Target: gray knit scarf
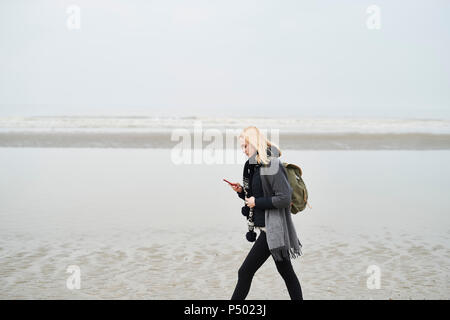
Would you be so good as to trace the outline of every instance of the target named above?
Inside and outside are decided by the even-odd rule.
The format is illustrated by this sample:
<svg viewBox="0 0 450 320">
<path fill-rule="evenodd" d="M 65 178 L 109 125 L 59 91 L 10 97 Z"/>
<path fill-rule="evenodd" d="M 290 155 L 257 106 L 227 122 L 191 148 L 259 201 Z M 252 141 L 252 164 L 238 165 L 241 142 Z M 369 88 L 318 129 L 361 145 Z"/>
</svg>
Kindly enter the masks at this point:
<svg viewBox="0 0 450 320">
<path fill-rule="evenodd" d="M 271 197 L 275 209 L 265 209 L 265 218 L 266 236 L 269 249 L 275 261 L 280 261 L 297 257 L 302 255 L 301 249 L 302 245 L 297 236 L 296 230 L 292 220 L 292 215 L 290 211 L 290 206 L 292 193 L 292 189 L 288 181 L 286 171 L 279 158 L 279 151 L 276 147 L 268 148 L 269 164 L 260 166 L 260 173 L 263 191 L 265 197 Z M 256 163 L 256 153 L 249 159 L 250 163 Z"/>
</svg>

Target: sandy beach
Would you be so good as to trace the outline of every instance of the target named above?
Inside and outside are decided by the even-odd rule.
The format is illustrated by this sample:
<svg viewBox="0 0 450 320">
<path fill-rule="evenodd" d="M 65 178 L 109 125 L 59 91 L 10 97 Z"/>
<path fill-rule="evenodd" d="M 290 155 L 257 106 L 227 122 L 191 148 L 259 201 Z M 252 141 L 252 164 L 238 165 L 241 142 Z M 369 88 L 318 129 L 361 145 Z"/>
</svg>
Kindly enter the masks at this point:
<svg viewBox="0 0 450 320">
<path fill-rule="evenodd" d="M 0 215 L 0 299 L 229 299 L 237 280 L 237 270 L 252 245 L 245 240 L 246 224 L 240 210 L 242 202 L 221 179 L 240 180 L 242 165 L 175 165 L 170 162 L 170 149 L 0 148 L 0 165 L 2 169 Z M 301 282 L 305 299 L 448 299 L 450 295 L 449 277 L 450 259 L 449 201 L 447 195 L 450 173 L 448 151 L 288 151 L 282 156 L 287 160 L 301 165 L 311 194 L 310 202 L 313 208 L 293 217 L 303 248 L 303 256 L 292 262 Z M 290 299 L 283 281 L 277 272 L 273 261 L 271 257 L 255 276 L 248 299 Z M 69 265 L 79 266 L 81 273 L 81 289 L 69 290 L 66 285 Z M 380 289 L 368 289 L 368 266 L 378 266 L 381 272 Z"/>
<path fill-rule="evenodd" d="M 3 238 L 1 244 L 2 299 L 220 299 L 230 299 L 237 279 L 237 271 L 251 245 L 243 239 L 244 230 L 213 228 L 188 228 L 180 230 L 148 229 L 135 233 L 125 232 L 97 235 L 80 234 L 76 236 L 47 239 L 43 237 L 38 240 L 26 235 L 15 235 L 15 245 Z M 303 235 L 304 256 L 292 262 L 301 282 L 305 299 L 445 299 L 449 297 L 448 267 L 450 256 L 447 236 L 431 238 L 411 234 L 407 232 L 396 235 L 387 229 L 368 235 L 364 233 L 342 234 L 324 227 L 310 230 L 314 235 Z M 290 299 L 283 281 L 277 272 L 273 261 L 269 258 L 255 276 L 248 299 Z M 66 289 L 67 267 L 74 264 L 81 267 L 81 287 L 78 291 Z M 381 289 L 367 289 L 367 267 L 374 264 L 381 268 Z"/>
</svg>

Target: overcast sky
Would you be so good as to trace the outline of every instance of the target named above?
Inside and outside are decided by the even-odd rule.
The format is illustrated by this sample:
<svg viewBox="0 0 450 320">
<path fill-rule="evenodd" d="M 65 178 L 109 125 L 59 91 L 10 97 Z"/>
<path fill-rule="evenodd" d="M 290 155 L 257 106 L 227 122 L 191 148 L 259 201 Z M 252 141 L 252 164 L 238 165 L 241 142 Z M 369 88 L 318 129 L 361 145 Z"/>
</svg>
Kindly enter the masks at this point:
<svg viewBox="0 0 450 320">
<path fill-rule="evenodd" d="M 201 1 L 145 0 L 59 0 L 0 0 L 0 116 L 47 115 L 218 115 L 223 116 L 244 115 L 273 116 L 450 118 L 450 1 L 425 0 L 421 1 L 293 0 L 205 0 Z M 373 3 L 380 8 L 380 29 L 369 29 L 366 22 L 372 14 L 365 11 Z M 76 15 L 66 11 L 71 4 L 80 7 L 80 29 L 71 29 L 76 23 Z"/>
</svg>

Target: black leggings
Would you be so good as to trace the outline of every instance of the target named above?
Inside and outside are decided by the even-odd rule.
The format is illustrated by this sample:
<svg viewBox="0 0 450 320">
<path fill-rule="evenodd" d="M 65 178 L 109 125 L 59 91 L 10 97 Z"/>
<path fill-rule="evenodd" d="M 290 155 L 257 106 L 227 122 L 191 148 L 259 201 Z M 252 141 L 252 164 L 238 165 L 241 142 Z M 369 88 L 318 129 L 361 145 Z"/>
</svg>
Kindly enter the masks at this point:
<svg viewBox="0 0 450 320">
<path fill-rule="evenodd" d="M 238 281 L 231 300 L 244 300 L 249 292 L 253 277 L 257 270 L 261 267 L 271 254 L 267 244 L 266 233 L 267 232 L 261 231 L 259 236 L 244 261 L 238 272 Z M 294 271 L 290 260 L 276 261 L 274 259 L 278 271 L 284 280 L 288 290 L 291 300 L 303 300 L 301 287 L 298 279 Z"/>
</svg>

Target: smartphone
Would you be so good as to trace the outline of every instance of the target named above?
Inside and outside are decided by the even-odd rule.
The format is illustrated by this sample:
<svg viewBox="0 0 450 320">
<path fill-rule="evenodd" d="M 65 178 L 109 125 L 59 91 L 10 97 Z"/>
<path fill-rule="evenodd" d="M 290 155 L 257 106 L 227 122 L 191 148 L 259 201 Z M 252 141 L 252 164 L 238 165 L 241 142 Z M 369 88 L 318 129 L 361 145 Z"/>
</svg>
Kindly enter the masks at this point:
<svg viewBox="0 0 450 320">
<path fill-rule="evenodd" d="M 234 186 L 238 184 L 236 183 L 232 183 L 225 179 L 223 179 L 223 180 L 231 185 L 233 185 Z"/>
</svg>

